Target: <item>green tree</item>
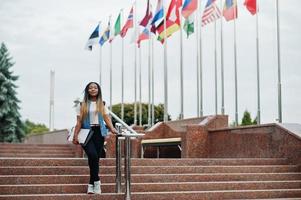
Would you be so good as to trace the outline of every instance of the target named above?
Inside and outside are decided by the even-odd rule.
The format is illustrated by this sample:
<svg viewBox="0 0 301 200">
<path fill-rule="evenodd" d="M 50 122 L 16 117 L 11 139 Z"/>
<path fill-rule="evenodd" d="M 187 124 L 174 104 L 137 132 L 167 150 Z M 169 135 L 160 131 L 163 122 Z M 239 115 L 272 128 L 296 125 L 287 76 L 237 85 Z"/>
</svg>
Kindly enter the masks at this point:
<svg viewBox="0 0 301 200">
<path fill-rule="evenodd" d="M 45 126 L 47 125 L 32 122 L 27 119 L 25 122 L 25 131 L 26 135 L 31 134 L 37 134 L 47 132 L 50 130 Z"/>
<path fill-rule="evenodd" d="M 124 121 L 129 125 L 135 124 L 134 123 L 134 103 L 130 103 L 132 104 L 124 104 Z M 164 106 L 163 104 L 159 104 L 154 106 L 155 123 L 161 121 L 163 121 L 164 113 Z M 142 103 L 142 124 L 147 124 L 148 122 L 148 104 L 144 103 Z M 116 104 L 112 106 L 112 110 L 117 116 L 121 118 L 121 104 Z M 139 104 L 137 104 L 137 121 L 139 124 Z M 168 119 L 171 120 L 170 115 L 168 115 Z M 112 120 L 114 124 L 116 122 L 113 118 Z"/>
<path fill-rule="evenodd" d="M 19 78 L 12 73 L 11 68 L 14 64 L 12 60 L 4 43 L 2 43 L 0 49 L 0 128 L 0 142 L 21 142 L 23 137 L 25 136 L 24 129 L 24 125 L 21 120 L 21 116 L 19 112 L 19 108 L 18 103 L 21 103 L 17 98 L 16 88 L 15 81 Z"/>
<path fill-rule="evenodd" d="M 257 122 L 256 118 L 252 121 L 251 115 L 249 111 L 246 110 L 244 113 L 242 120 L 241 126 L 252 125 L 257 124 Z"/>
</svg>

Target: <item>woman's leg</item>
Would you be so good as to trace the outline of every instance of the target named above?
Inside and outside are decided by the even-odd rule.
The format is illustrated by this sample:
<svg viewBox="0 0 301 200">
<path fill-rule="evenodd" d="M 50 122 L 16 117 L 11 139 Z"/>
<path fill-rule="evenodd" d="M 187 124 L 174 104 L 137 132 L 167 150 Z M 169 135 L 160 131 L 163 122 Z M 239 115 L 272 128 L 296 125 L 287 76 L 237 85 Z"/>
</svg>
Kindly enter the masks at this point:
<svg viewBox="0 0 301 200">
<path fill-rule="evenodd" d="M 100 180 L 99 179 L 98 175 L 99 171 L 99 155 L 96 147 L 95 144 L 94 139 L 95 141 L 95 134 L 94 132 L 90 140 L 84 148 L 83 146 L 83 148 L 85 152 L 88 157 L 88 162 L 90 170 L 90 179 L 89 184 L 94 184 L 94 181 Z"/>
<path fill-rule="evenodd" d="M 101 158 L 102 153 L 104 144 L 104 137 L 102 136 L 99 128 L 97 128 L 94 130 L 94 134 L 93 136 L 95 137 L 93 141 L 97 152 L 98 157 Z"/>
</svg>

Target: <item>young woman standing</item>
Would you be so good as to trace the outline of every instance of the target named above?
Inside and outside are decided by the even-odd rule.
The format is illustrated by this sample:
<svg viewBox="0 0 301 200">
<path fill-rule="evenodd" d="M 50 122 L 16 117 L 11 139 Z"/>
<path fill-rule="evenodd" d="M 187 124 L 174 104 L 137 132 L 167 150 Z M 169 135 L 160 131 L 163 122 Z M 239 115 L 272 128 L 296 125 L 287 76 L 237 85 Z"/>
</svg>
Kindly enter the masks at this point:
<svg viewBox="0 0 301 200">
<path fill-rule="evenodd" d="M 89 129 L 93 135 L 85 146 L 81 145 L 88 157 L 88 161 L 90 172 L 90 179 L 87 192 L 89 194 L 100 194 L 101 192 L 99 173 L 99 159 L 103 148 L 105 137 L 107 136 L 108 132 L 105 125 L 106 124 L 112 134 L 117 134 L 116 130 L 113 126 L 111 120 L 109 116 L 108 108 L 104 104 L 102 98 L 102 94 L 100 86 L 95 82 L 91 82 L 85 87 L 84 94 L 84 98 L 82 103 L 78 106 L 77 111 L 77 123 L 75 127 L 73 143 L 78 145 L 78 134 L 81 128 Z"/>
</svg>

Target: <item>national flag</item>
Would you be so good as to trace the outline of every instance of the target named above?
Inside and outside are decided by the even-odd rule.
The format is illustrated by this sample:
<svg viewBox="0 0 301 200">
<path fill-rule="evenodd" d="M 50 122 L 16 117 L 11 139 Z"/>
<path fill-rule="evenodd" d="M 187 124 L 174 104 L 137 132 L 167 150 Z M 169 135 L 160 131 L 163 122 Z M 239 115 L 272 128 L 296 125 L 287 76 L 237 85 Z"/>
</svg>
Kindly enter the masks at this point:
<svg viewBox="0 0 301 200">
<path fill-rule="evenodd" d="M 147 8 L 146 13 L 144 17 L 140 23 L 141 26 L 147 27 L 147 25 L 148 25 L 151 18 L 152 18 L 152 14 L 150 6 L 149 0 L 148 0 L 147 4 Z"/>
<path fill-rule="evenodd" d="M 115 22 L 113 31 L 115 32 L 111 33 L 111 37 L 109 41 L 111 43 L 115 37 L 119 35 L 121 31 L 121 30 L 120 26 L 121 28 L 120 22 L 121 18 L 121 14 L 120 12 Z"/>
<path fill-rule="evenodd" d="M 145 27 L 141 34 L 139 36 L 137 41 L 138 45 L 138 47 L 140 47 L 140 43 L 142 40 L 146 40 L 149 39 L 150 35 L 149 27 Z"/>
<path fill-rule="evenodd" d="M 137 39 L 136 40 L 137 35 L 136 37 L 136 33 L 135 29 L 132 33 L 130 40 L 130 42 L 128 43 L 132 44 L 136 43 Z"/>
<path fill-rule="evenodd" d="M 182 3 L 182 1 L 180 0 L 172 0 L 169 6 L 169 8 L 166 17 L 166 37 L 168 37 L 172 35 L 172 34 L 180 29 L 180 19 L 179 8 L 181 7 Z M 157 31 L 159 35 L 158 38 L 158 39 L 162 44 L 164 41 L 164 33 L 165 35 L 164 26 L 164 21 L 162 21 L 160 25 L 157 27 Z"/>
<path fill-rule="evenodd" d="M 237 18 L 237 1 L 235 0 L 225 0 L 224 8 L 223 11 L 223 15 L 226 20 L 229 21 L 234 19 Z"/>
<path fill-rule="evenodd" d="M 199 0 L 185 0 L 185 1 L 182 8 L 182 15 L 186 20 L 197 8 L 197 4 L 198 6 L 197 1 Z"/>
<path fill-rule="evenodd" d="M 202 26 L 204 26 L 216 20 L 221 17 L 221 13 L 219 9 L 215 3 L 216 0 L 208 0 L 203 13 L 202 20 Z"/>
<path fill-rule="evenodd" d="M 156 32 L 156 28 L 162 21 L 164 16 L 163 1 L 164 0 L 158 0 L 157 6 L 154 17 L 153 18 L 151 22 L 151 30 L 154 34 Z"/>
<path fill-rule="evenodd" d="M 122 29 L 120 33 L 121 37 L 125 37 L 126 33 L 127 33 L 128 29 L 133 27 L 133 6 L 130 11 L 129 15 L 125 24 Z"/>
<path fill-rule="evenodd" d="M 99 37 L 99 23 L 92 33 L 89 38 L 86 44 L 85 49 L 92 51 L 92 46 L 98 43 Z"/>
<path fill-rule="evenodd" d="M 108 40 L 109 40 L 110 36 L 110 21 L 109 19 L 108 25 L 106 29 L 101 37 L 99 41 L 99 42 L 102 47 L 104 43 Z"/>
<path fill-rule="evenodd" d="M 244 4 L 249 11 L 252 15 L 256 14 L 257 10 L 257 0 L 245 0 Z"/>
<path fill-rule="evenodd" d="M 121 18 L 121 14 L 119 14 L 116 20 L 114 27 L 114 36 L 116 36 L 120 34 L 121 28 L 120 20 Z"/>
<path fill-rule="evenodd" d="M 184 26 L 183 28 L 187 35 L 187 39 L 193 32 L 194 34 L 194 20 L 193 22 L 194 15 L 190 15 L 186 20 L 185 18 Z"/>
<path fill-rule="evenodd" d="M 172 0 L 169 6 L 168 11 L 166 17 L 166 19 L 173 21 L 179 25 L 180 25 L 180 18 L 179 9 L 182 5 L 182 0 Z"/>
</svg>

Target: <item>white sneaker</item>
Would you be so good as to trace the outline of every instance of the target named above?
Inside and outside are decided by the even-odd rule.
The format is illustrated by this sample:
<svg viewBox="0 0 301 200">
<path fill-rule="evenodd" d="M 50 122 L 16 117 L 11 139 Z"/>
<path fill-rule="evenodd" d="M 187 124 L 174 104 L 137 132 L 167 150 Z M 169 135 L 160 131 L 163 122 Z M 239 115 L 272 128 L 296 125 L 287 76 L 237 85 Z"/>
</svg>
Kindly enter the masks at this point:
<svg viewBox="0 0 301 200">
<path fill-rule="evenodd" d="M 101 183 L 100 181 L 95 181 L 94 184 L 94 193 L 97 194 L 101 194 L 101 185 L 100 187 Z"/>
<path fill-rule="evenodd" d="M 87 194 L 94 194 L 94 185 L 90 184 L 88 184 Z"/>
</svg>

